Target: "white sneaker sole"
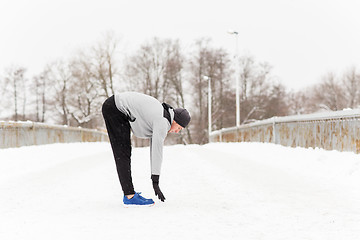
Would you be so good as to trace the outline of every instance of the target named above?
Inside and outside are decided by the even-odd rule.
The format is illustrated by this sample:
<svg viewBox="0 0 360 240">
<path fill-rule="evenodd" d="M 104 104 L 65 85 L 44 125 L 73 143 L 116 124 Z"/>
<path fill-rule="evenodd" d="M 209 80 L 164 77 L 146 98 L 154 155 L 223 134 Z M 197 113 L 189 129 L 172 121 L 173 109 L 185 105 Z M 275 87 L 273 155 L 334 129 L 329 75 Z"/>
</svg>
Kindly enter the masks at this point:
<svg viewBox="0 0 360 240">
<path fill-rule="evenodd" d="M 138 208 L 151 207 L 155 205 L 155 203 L 152 204 L 144 205 L 128 204 L 123 204 L 124 208 Z"/>
</svg>

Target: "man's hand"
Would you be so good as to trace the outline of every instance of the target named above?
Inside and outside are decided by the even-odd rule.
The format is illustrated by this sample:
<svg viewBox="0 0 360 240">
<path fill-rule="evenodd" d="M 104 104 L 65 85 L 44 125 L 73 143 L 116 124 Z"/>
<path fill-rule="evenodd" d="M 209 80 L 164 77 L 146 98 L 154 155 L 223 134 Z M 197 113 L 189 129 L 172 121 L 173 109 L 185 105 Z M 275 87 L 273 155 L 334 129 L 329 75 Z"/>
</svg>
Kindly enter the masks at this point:
<svg viewBox="0 0 360 240">
<path fill-rule="evenodd" d="M 154 191 L 155 191 L 155 195 L 158 196 L 159 199 L 163 202 L 164 202 L 165 198 L 159 187 L 159 175 L 152 175 L 151 177 L 153 185 Z"/>
</svg>

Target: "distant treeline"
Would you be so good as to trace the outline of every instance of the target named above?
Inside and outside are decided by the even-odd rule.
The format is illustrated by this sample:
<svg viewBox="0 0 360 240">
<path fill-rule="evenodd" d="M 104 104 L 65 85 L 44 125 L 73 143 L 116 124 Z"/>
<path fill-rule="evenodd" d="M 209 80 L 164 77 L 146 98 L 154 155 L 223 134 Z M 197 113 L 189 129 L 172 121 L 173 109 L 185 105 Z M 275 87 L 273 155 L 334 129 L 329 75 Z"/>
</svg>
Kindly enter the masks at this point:
<svg viewBox="0 0 360 240">
<path fill-rule="evenodd" d="M 68 59 L 60 59 L 45 65 L 43 71 L 34 76 L 28 76 L 24 66 L 10 66 L 1 73 L 2 99 L 0 108 L 4 120 L 27 120 L 93 128 L 104 128 L 101 112 L 101 106 L 104 100 L 115 93 L 125 91 L 136 91 L 148 94 L 175 107 L 184 107 L 190 110 L 192 117 L 191 126 L 173 141 L 202 144 L 208 142 L 208 81 L 204 76 L 211 78 L 212 100 L 212 130 L 235 126 L 236 107 L 235 102 L 235 69 L 239 67 L 240 83 L 241 124 L 270 117 L 309 113 L 321 110 L 337 110 L 360 107 L 360 76 L 356 67 L 350 68 L 340 76 L 330 73 L 325 74 L 318 84 L 296 92 L 289 91 L 273 74 L 271 65 L 266 62 L 258 62 L 253 56 L 241 56 L 235 62 L 234 54 L 213 46 L 210 39 L 205 38 L 194 41 L 193 45 L 184 50 L 179 40 L 154 38 L 144 43 L 134 52 L 125 52 L 121 41 L 113 33 L 109 33 L 91 47 L 79 51 Z"/>
</svg>

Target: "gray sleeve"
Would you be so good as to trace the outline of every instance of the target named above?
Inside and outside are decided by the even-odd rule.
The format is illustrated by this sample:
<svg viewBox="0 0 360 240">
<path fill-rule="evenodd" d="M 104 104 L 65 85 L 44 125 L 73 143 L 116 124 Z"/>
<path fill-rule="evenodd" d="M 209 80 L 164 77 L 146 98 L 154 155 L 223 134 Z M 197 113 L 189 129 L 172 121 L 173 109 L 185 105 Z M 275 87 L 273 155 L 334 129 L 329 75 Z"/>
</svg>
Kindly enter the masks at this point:
<svg viewBox="0 0 360 240">
<path fill-rule="evenodd" d="M 151 173 L 156 175 L 160 175 L 161 171 L 161 167 L 163 158 L 163 146 L 165 138 L 166 138 L 167 132 L 166 128 L 159 126 L 153 128 L 153 135 L 151 139 L 150 140 L 150 151 L 151 169 Z"/>
</svg>

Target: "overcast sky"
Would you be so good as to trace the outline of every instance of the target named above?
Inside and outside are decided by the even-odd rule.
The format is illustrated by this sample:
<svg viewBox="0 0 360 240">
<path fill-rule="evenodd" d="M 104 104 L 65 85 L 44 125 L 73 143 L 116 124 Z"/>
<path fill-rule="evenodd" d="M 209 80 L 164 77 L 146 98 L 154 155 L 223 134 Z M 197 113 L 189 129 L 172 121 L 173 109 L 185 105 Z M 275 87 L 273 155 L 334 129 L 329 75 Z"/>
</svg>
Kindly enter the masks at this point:
<svg viewBox="0 0 360 240">
<path fill-rule="evenodd" d="M 122 42 L 126 48 L 133 49 L 153 37 L 179 38 L 185 47 L 189 47 L 192 42 L 200 37 L 212 37 L 214 47 L 223 47 L 231 53 L 235 50 L 235 37 L 226 33 L 229 28 L 239 31 L 239 48 L 240 54 L 248 53 L 255 57 L 257 61 L 268 61 L 273 67 L 273 72 L 288 88 L 297 90 L 318 82 L 323 75 L 330 71 L 340 74 L 353 66 L 360 67 L 360 16 L 358 12 L 360 5 L 357 0 L 229 0 L 184 0 L 178 1 L 162 0 L 6 0 L 0 0 L 0 76 L 5 68 L 15 64 L 28 68 L 29 74 L 41 72 L 46 63 L 59 58 L 68 56 L 82 46 L 88 46 L 98 41 L 105 32 L 112 31 L 122 38 Z"/>
</svg>

